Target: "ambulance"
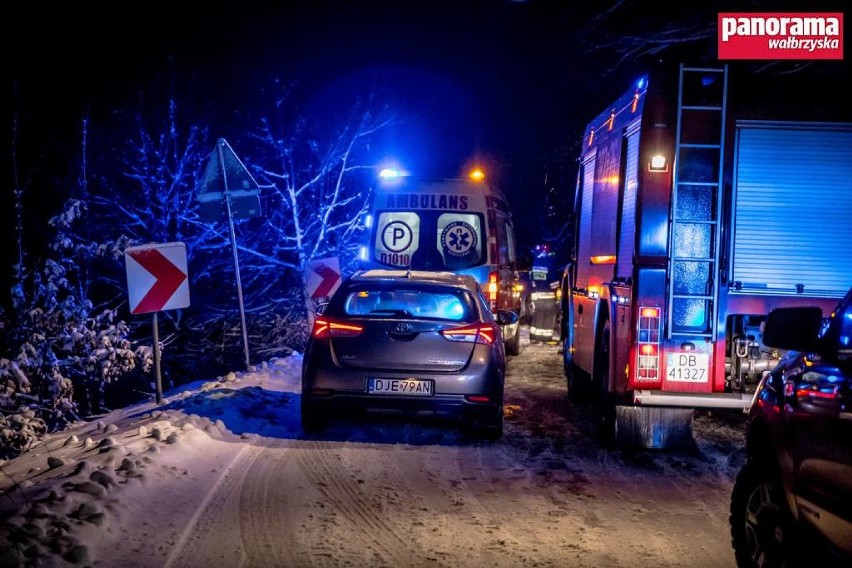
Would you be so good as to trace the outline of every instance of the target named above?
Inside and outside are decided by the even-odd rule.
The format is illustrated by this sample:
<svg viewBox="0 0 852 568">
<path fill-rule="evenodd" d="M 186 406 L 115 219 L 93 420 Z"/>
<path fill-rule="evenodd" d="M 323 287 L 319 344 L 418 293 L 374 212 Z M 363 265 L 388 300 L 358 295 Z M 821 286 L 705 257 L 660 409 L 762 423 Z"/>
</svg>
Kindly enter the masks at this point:
<svg viewBox="0 0 852 568">
<path fill-rule="evenodd" d="M 372 193 L 369 211 L 365 221 L 367 240 L 360 252 L 359 268 L 400 268 L 431 271 L 449 271 L 474 276 L 479 283 L 493 312 L 506 309 L 520 315 L 521 298 L 513 223 L 507 200 L 502 192 L 487 181 L 482 170 L 474 170 L 467 178 L 449 179 L 428 179 L 405 175 L 394 169 L 385 169 L 380 173 L 378 182 Z M 510 356 L 520 353 L 520 327 L 517 322 L 503 327 L 506 350 Z"/>
</svg>

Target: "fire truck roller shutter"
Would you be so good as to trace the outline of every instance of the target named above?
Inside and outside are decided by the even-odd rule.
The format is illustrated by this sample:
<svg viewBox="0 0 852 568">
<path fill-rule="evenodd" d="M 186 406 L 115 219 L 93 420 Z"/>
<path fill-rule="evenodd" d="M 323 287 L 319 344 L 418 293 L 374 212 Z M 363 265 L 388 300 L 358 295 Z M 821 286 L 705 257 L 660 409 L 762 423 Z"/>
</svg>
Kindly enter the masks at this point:
<svg viewBox="0 0 852 568">
<path fill-rule="evenodd" d="M 852 282 L 852 139 L 852 125 L 750 122 L 737 124 L 737 157 L 734 184 L 734 232 L 731 280 L 744 292 L 842 296 Z"/>
</svg>

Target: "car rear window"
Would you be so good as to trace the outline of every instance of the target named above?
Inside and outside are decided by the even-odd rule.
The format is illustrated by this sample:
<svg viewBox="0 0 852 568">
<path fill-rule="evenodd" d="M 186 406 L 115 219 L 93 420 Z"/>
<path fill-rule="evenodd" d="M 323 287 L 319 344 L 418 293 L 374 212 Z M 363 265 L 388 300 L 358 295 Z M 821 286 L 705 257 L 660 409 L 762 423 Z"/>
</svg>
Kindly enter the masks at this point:
<svg viewBox="0 0 852 568">
<path fill-rule="evenodd" d="M 475 309 L 470 295 L 461 290 L 446 289 L 441 290 L 410 288 L 378 288 L 363 287 L 350 290 L 343 301 L 343 312 L 351 316 L 402 317 L 411 317 L 455 321 L 469 321 L 475 318 Z"/>
</svg>

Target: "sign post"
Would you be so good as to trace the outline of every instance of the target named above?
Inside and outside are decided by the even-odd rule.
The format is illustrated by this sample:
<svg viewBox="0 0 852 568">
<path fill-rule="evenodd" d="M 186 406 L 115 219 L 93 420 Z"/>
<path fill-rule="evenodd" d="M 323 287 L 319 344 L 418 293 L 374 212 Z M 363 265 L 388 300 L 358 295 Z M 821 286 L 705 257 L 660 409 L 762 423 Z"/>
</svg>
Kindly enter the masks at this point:
<svg viewBox="0 0 852 568">
<path fill-rule="evenodd" d="M 190 305 L 188 275 L 185 244 L 180 242 L 171 243 L 154 243 L 126 248 L 125 253 L 125 260 L 130 310 L 132 314 L 152 313 L 152 327 L 155 375 L 156 379 L 156 403 L 162 402 L 162 386 L 157 312 L 163 310 L 186 308 Z"/>
<path fill-rule="evenodd" d="M 227 142 L 223 139 L 219 139 L 208 163 L 198 196 L 201 217 L 208 221 L 215 222 L 227 217 L 234 264 L 246 369 L 250 368 L 250 359 L 242 288 L 234 225 L 234 218 L 243 219 L 260 216 L 259 186 Z"/>
</svg>

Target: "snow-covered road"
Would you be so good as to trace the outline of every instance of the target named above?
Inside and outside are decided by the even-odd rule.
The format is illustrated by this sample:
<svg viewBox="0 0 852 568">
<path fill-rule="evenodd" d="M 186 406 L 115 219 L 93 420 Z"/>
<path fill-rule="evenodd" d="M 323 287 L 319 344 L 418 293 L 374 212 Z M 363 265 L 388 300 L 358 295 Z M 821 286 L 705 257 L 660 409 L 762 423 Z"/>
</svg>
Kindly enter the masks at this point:
<svg viewBox="0 0 852 568">
<path fill-rule="evenodd" d="M 35 565 L 154 566 L 190 567 L 279 566 L 499 567 L 528 566 L 734 566 L 727 522 L 727 507 L 734 476 L 742 458 L 743 418 L 735 414 L 698 415 L 695 422 L 696 449 L 682 453 L 615 450 L 599 441 L 595 409 L 574 406 L 567 398 L 555 345 L 525 344 L 523 353 L 509 362 L 506 389 L 506 435 L 497 443 L 469 439 L 449 424 L 333 421 L 325 433 L 305 438 L 298 427 L 298 356 L 272 361 L 253 372 L 196 384 L 181 393 L 172 393 L 160 407 L 150 403 L 110 414 L 97 423 L 75 424 L 76 432 L 54 437 L 28 455 L 3 465 L 3 510 L 10 512 L 9 529 L 0 530 L 0 565 L 27 565 L 26 554 L 39 558 Z M 80 490 L 94 478 L 101 490 Z"/>
</svg>

